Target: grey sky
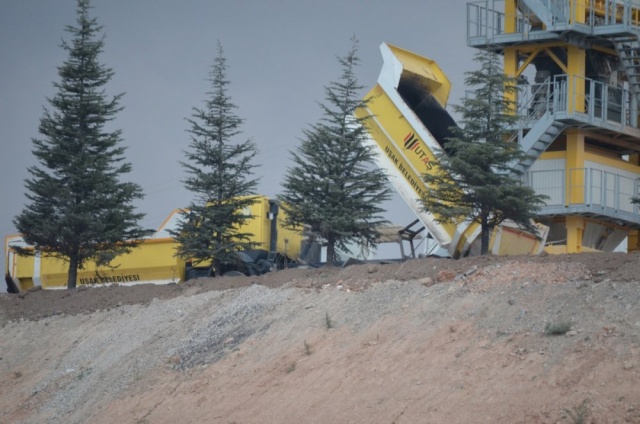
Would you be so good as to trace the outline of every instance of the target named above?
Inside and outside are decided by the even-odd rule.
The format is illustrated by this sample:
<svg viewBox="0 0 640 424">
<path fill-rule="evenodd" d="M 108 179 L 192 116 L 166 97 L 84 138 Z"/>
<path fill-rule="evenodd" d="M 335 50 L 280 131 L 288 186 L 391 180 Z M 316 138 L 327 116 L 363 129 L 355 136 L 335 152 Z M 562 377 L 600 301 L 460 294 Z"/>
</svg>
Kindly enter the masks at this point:
<svg viewBox="0 0 640 424">
<path fill-rule="evenodd" d="M 466 0 L 365 1 L 361 0 L 252 0 L 92 0 L 92 14 L 103 27 L 107 42 L 100 60 L 115 71 L 115 76 L 106 88 L 108 95 L 126 92 L 121 104 L 125 108 L 116 118 L 114 126 L 121 129 L 133 171 L 125 179 L 141 185 L 147 197 L 139 203 L 139 211 L 146 213 L 143 226 L 156 229 L 173 209 L 186 206 L 192 197 L 182 187 L 183 172 L 178 163 L 188 143 L 186 118 L 194 106 L 201 107 L 210 87 L 206 79 L 216 53 L 217 39 L 223 45 L 228 62 L 229 92 L 238 108 L 237 114 L 244 119 L 243 137 L 252 138 L 260 149 L 258 174 L 261 194 L 272 196 L 280 192 L 280 182 L 289 163 L 289 150 L 295 148 L 304 128 L 321 117 L 317 102 L 324 102 L 324 86 L 338 78 L 340 70 L 335 56 L 343 56 L 349 49 L 351 35 L 358 37 L 361 65 L 357 71 L 360 83 L 369 89 L 375 84 L 382 64 L 378 45 L 387 42 L 435 60 L 451 80 L 453 88 L 449 103 L 457 103 L 464 92 L 464 72 L 473 69 L 473 49 L 466 46 Z M 11 220 L 25 206 L 24 179 L 28 177 L 27 168 L 36 163 L 31 153 L 31 138 L 38 137 L 38 126 L 47 98 L 56 93 L 51 82 L 58 81 L 57 68 L 67 57 L 59 46 L 62 39 L 70 39 L 63 27 L 75 23 L 76 0 L 1 0 L 0 10 L 0 236 L 16 232 Z M 388 206 L 388 220 L 405 225 L 414 217 L 397 197 Z"/>
</svg>

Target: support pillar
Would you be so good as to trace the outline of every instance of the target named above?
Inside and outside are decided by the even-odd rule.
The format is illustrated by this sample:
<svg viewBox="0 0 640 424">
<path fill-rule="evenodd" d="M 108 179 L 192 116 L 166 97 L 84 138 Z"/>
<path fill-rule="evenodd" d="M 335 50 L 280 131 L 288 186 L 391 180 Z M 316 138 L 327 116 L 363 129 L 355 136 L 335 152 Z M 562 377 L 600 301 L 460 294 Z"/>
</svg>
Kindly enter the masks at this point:
<svg viewBox="0 0 640 424">
<path fill-rule="evenodd" d="M 584 229 L 584 218 L 577 216 L 567 216 L 565 226 L 566 224 L 567 242 L 567 253 L 583 253 L 582 244 Z"/>
<path fill-rule="evenodd" d="M 513 47 L 509 47 L 504 49 L 504 74 L 510 77 L 514 78 L 518 77 L 518 51 Z M 517 91 L 515 87 L 515 79 L 511 87 L 505 87 L 505 99 L 510 102 L 512 115 L 517 113 Z"/>
<path fill-rule="evenodd" d="M 569 130 L 566 133 L 566 181 L 565 204 L 567 206 L 573 204 L 585 204 L 585 167 L 584 163 L 585 149 L 584 134 L 579 130 Z"/>
<path fill-rule="evenodd" d="M 506 0 L 504 5 L 505 9 L 505 33 L 516 33 L 516 15 L 517 17 L 516 8 L 516 0 Z"/>
<path fill-rule="evenodd" d="M 627 243 L 627 252 L 631 252 L 640 251 L 640 231 L 636 230 L 632 230 L 628 232 Z M 636 165 L 640 165 L 640 154 L 637 153 L 629 155 L 629 163 Z M 635 96 L 632 97 L 635 98 Z"/>
<path fill-rule="evenodd" d="M 568 84 L 569 84 L 567 92 L 568 96 L 568 112 L 571 113 L 576 112 L 585 113 L 585 88 L 586 82 L 585 77 L 586 51 L 583 49 L 569 44 L 567 47 L 567 55 Z"/>
<path fill-rule="evenodd" d="M 629 231 L 627 239 L 627 252 L 634 252 L 640 250 L 640 242 L 639 231 L 637 230 L 631 230 L 633 231 Z"/>
<path fill-rule="evenodd" d="M 584 134 L 578 130 L 570 130 L 566 132 L 566 198 L 566 205 L 579 204 L 585 204 L 585 176 L 584 161 L 585 151 Z M 567 253 L 581 253 L 584 228 L 585 226 L 583 217 L 578 216 L 566 216 Z"/>
</svg>

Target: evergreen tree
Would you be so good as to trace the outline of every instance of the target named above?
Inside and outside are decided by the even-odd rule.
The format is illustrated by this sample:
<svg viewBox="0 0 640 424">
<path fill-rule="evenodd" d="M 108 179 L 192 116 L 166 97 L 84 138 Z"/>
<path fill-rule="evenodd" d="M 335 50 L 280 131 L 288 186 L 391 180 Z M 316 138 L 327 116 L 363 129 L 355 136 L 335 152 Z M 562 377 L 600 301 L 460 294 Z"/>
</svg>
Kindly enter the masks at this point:
<svg viewBox="0 0 640 424">
<path fill-rule="evenodd" d="M 460 126 L 450 128 L 453 136 L 447 140 L 444 147 L 446 151 L 438 154 L 438 163 L 434 173 L 423 175 L 429 189 L 422 200 L 425 209 L 438 217 L 439 222 L 458 222 L 464 219 L 471 219 L 481 225 L 481 254 L 488 254 L 490 232 L 505 220 L 511 220 L 523 229 L 536 233 L 531 221 L 544 203 L 545 196 L 536 194 L 533 189 L 522 184 L 513 166 L 525 157 L 518 144 L 506 141 L 518 117 L 513 114 L 514 105 L 507 94 L 516 90 L 515 79 L 506 75 L 502 71 L 500 56 L 487 51 L 480 51 L 473 58 L 480 65 L 478 70 L 466 73 L 465 85 L 473 89 L 454 110 L 461 115 Z"/>
<path fill-rule="evenodd" d="M 251 178 L 255 166 L 252 162 L 258 152 L 255 143 L 250 139 L 235 143 L 234 139 L 241 133 L 240 128 L 243 121 L 233 111 L 238 107 L 233 104 L 228 92 L 227 66 L 222 46 L 218 41 L 218 53 L 208 79 L 212 87 L 203 109 L 194 108 L 191 118 L 187 119 L 191 126 L 189 150 L 185 152 L 186 159 L 182 164 L 189 176 L 184 182 L 186 188 L 196 196 L 187 209 L 181 212 L 181 222 L 173 235 L 180 244 L 176 252 L 181 258 L 192 261 L 194 265 L 210 262 L 218 276 L 224 263 L 235 263 L 237 259 L 235 252 L 255 248 L 251 239 L 253 235 L 239 230 L 249 218 L 243 211 L 255 202 L 256 179 Z"/>
<path fill-rule="evenodd" d="M 95 260 L 100 265 L 108 265 L 113 258 L 130 250 L 144 233 L 137 223 L 144 215 L 135 212 L 132 201 L 143 197 L 139 185 L 120 181 L 132 168 L 124 159 L 125 148 L 121 146 L 121 130 L 110 131 L 105 127 L 121 109 L 119 104 L 122 94 L 108 99 L 103 88 L 115 73 L 98 61 L 104 42 L 98 35 L 102 28 L 89 14 L 89 0 L 77 0 L 77 27 L 71 26 L 66 27 L 72 38 L 71 43 L 63 42 L 61 47 L 68 52 L 68 59 L 57 69 L 61 81 L 53 85 L 58 91 L 48 102 L 53 110 L 45 110 L 39 126 L 40 139 L 33 139 L 34 154 L 40 164 L 29 168 L 31 178 L 26 180 L 27 196 L 30 203 L 13 221 L 27 242 L 43 255 L 53 256 L 68 260 L 69 266 L 67 288 L 76 287 L 77 270 L 82 268 L 88 260 Z M 22 249 L 21 253 L 28 254 L 34 252 Z"/>
<path fill-rule="evenodd" d="M 357 41 L 354 37 L 352 47 L 346 56 L 338 59 L 342 69 L 341 78 L 325 88 L 327 104 L 321 104 L 323 116 L 320 122 L 303 131 L 304 136 L 296 152 L 291 152 L 294 166 L 289 169 L 283 183 L 284 192 L 280 197 L 286 216 L 286 223 L 290 226 L 305 226 L 327 246 L 327 260 L 329 265 L 334 265 L 338 258 L 336 249 L 348 251 L 347 244 L 354 243 L 365 248 L 375 247 L 379 236 L 377 226 L 387 222 L 378 215 L 384 211 L 379 205 L 390 197 L 385 174 L 373 165 L 374 151 L 363 143 L 366 137 L 365 121 L 371 117 L 359 118 L 354 116 L 355 109 L 364 108 L 367 102 L 358 96 L 363 87 L 359 85 L 355 73 L 355 68 L 359 62 L 357 55 Z"/>
</svg>

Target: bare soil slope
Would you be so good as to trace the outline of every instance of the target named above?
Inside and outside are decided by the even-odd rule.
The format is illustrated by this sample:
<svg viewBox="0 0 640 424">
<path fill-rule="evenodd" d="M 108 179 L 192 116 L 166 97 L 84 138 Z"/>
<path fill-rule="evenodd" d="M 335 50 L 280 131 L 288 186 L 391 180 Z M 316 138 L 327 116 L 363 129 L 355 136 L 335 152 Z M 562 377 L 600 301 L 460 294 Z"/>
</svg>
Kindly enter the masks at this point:
<svg viewBox="0 0 640 424">
<path fill-rule="evenodd" d="M 562 256 L 481 257 L 458 260 L 424 258 L 399 264 L 366 264 L 337 269 L 292 269 L 254 278 L 200 280 L 179 285 L 95 288 L 70 291 L 35 291 L 0 298 L 0 423 L 387 423 L 640 423 L 640 254 L 585 254 Z"/>
</svg>

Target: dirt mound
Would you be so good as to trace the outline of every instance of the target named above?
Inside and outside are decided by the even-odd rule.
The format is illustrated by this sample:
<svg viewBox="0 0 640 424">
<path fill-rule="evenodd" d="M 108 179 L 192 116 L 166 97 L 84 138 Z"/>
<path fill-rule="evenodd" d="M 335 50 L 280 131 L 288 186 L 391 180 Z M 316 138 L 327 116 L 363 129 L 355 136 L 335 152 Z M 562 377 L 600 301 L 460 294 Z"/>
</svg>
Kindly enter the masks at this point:
<svg viewBox="0 0 640 424">
<path fill-rule="evenodd" d="M 340 286 L 347 291 L 363 291 L 372 284 L 392 280 L 402 281 L 419 280 L 429 281 L 433 283 L 446 282 L 458 277 L 475 280 L 495 274 L 494 270 L 501 268 L 500 279 L 492 278 L 494 284 L 522 281 L 537 282 L 569 281 L 582 278 L 597 282 L 605 280 L 623 282 L 638 281 L 638 267 L 640 263 L 640 254 L 611 253 L 607 254 L 586 253 L 578 255 L 521 256 L 501 257 L 491 256 L 466 258 L 458 260 L 443 258 L 431 258 L 411 260 L 399 263 L 357 264 L 342 268 L 288 269 L 254 277 L 236 277 L 192 280 L 184 284 L 156 285 L 141 285 L 129 287 L 116 286 L 89 288 L 83 287 L 70 291 L 34 291 L 24 292 L 17 296 L 0 296 L 0 320 L 36 320 L 54 315 L 73 315 L 112 309 L 124 305 L 147 304 L 154 299 L 170 299 L 178 296 L 193 295 L 211 290 L 226 290 L 258 284 L 270 288 L 292 285 L 296 287 L 320 289 L 327 285 Z M 507 266 L 511 272 L 504 271 Z M 479 269 L 480 273 L 472 275 Z"/>
<path fill-rule="evenodd" d="M 456 260 L 429 258 L 390 264 L 364 264 L 332 269 L 289 269 L 258 277 L 204 279 L 177 285 L 94 288 L 69 291 L 33 291 L 16 295 L 0 295 L 0 380 L 11 383 L 0 386 L 0 423 L 112 423 L 300 423 L 456 423 L 640 423 L 640 309 L 640 280 L 636 275 L 640 256 L 633 254 L 584 254 L 555 256 L 479 257 Z"/>
</svg>

